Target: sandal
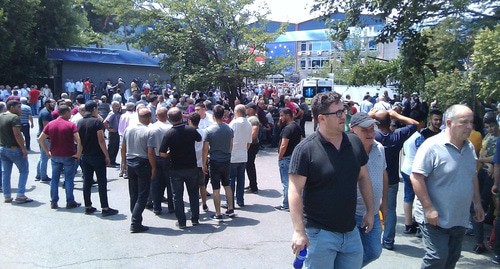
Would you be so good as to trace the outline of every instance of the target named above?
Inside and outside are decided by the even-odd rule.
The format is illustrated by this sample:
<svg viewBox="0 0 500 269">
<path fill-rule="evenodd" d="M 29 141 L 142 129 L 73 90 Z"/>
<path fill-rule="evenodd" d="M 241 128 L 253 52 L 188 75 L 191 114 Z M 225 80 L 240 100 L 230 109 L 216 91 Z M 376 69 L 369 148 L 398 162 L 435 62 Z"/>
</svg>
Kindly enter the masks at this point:
<svg viewBox="0 0 500 269">
<path fill-rule="evenodd" d="M 32 199 L 25 196 L 21 196 L 20 198 L 19 196 L 15 198 L 15 202 L 20 203 L 26 203 L 33 202 L 33 200 Z"/>
</svg>

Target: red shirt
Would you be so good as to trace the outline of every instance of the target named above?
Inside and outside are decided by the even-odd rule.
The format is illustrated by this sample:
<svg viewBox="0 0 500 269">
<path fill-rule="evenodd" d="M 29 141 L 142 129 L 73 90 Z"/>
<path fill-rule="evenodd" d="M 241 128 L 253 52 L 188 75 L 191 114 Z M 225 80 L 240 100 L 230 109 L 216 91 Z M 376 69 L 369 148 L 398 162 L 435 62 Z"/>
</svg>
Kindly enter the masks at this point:
<svg viewBox="0 0 500 269">
<path fill-rule="evenodd" d="M 76 153 L 76 149 L 74 139 L 74 134 L 77 133 L 77 126 L 73 123 L 59 116 L 58 118 L 48 123 L 42 131 L 50 138 L 50 151 L 52 156 L 59 157 L 70 157 Z"/>
<path fill-rule="evenodd" d="M 85 81 L 84 84 L 84 91 L 85 93 L 89 93 L 90 91 L 91 86 L 90 81 Z"/>
<path fill-rule="evenodd" d="M 38 99 L 41 93 L 41 91 L 35 88 L 34 88 L 29 91 L 29 103 L 33 104 L 38 102 Z"/>
<path fill-rule="evenodd" d="M 295 116 L 297 112 L 296 108 L 292 101 L 288 102 L 286 105 L 285 103 L 285 107 L 290 108 L 288 109 L 292 110 L 293 115 Z"/>
</svg>

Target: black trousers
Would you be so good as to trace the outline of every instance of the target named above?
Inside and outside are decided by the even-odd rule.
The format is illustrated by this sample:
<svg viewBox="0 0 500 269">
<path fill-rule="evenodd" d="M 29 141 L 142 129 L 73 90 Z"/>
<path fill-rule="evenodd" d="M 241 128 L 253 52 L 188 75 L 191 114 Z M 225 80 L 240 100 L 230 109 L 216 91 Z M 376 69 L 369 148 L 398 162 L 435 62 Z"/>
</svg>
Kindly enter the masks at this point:
<svg viewBox="0 0 500 269">
<path fill-rule="evenodd" d="M 247 175 L 249 179 L 249 184 L 250 188 L 253 192 L 258 190 L 257 183 L 257 179 L 255 163 L 255 159 L 257 154 L 259 150 L 259 145 L 260 144 L 256 143 L 255 144 L 251 144 L 248 150 L 247 157 L 248 155 L 248 161 L 247 159 L 246 167 Z"/>
<path fill-rule="evenodd" d="M 112 163 L 116 163 L 116 159 L 119 149 L 120 137 L 118 133 L 119 132 L 109 132 L 108 149 L 108 153 L 110 157 L 110 162 Z"/>
<path fill-rule="evenodd" d="M 30 138 L 31 140 L 30 133 L 30 127 L 29 123 L 27 124 L 22 124 L 21 127 L 21 131 L 25 139 L 25 145 L 27 150 L 30 150 Z"/>
<path fill-rule="evenodd" d="M 139 158 L 133 159 L 127 159 L 127 169 L 129 185 L 130 207 L 132 214 L 131 228 L 139 228 L 142 224 L 142 214 L 145 208 L 150 189 L 151 175 L 151 167 L 147 159 Z"/>
<path fill-rule="evenodd" d="M 83 184 L 83 191 L 84 201 L 85 207 L 89 207 L 92 205 L 91 198 L 91 190 L 93 183 L 93 175 L 95 171 L 98 184 L 98 189 L 101 207 L 101 208 L 105 208 L 109 207 L 108 203 L 107 190 L 107 180 L 105 158 L 104 156 L 96 156 L 82 155 L 80 166 L 82 167 L 84 183 Z"/>
</svg>

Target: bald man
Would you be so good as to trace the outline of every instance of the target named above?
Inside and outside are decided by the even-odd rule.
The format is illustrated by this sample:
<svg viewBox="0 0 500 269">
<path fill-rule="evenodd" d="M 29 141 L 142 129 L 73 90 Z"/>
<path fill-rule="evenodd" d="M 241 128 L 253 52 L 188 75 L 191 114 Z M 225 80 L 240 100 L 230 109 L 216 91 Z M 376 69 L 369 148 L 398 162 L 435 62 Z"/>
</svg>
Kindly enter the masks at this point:
<svg viewBox="0 0 500 269">
<path fill-rule="evenodd" d="M 481 223 L 484 219 L 484 212 L 482 207 L 476 171 L 476 162 L 477 158 L 472 144 L 468 139 L 473 127 L 473 113 L 468 107 L 461 105 L 454 105 L 447 109 L 444 115 L 446 126 L 445 131 L 427 139 L 420 147 L 416 154 L 412 169 L 411 180 L 417 199 L 415 203 L 415 218 L 419 225 L 422 232 L 425 251 L 421 268 L 454 268 L 460 256 L 463 238 L 469 222 L 469 209 L 472 201 L 475 213 L 474 220 Z"/>
<path fill-rule="evenodd" d="M 150 181 L 154 179 L 156 172 L 156 161 L 155 156 L 148 148 L 148 141 L 150 138 L 150 131 L 148 127 L 151 121 L 151 111 L 145 107 L 138 110 L 138 122 L 128 126 L 124 133 L 121 151 L 122 166 L 122 172 L 127 171 L 129 183 L 130 203 L 130 209 L 132 213 L 132 220 L 130 230 L 131 233 L 138 233 L 146 231 L 150 228 L 146 226 L 142 225 L 142 213 L 145 208 L 150 189 Z"/>
</svg>

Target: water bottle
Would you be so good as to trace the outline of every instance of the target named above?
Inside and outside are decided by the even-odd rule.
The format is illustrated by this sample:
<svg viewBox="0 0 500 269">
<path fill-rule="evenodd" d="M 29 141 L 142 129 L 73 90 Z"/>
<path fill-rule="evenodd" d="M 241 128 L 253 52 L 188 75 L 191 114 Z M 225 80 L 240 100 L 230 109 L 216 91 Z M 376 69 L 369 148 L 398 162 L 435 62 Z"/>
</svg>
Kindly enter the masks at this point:
<svg viewBox="0 0 500 269">
<path fill-rule="evenodd" d="M 299 269 L 303 267 L 303 264 L 305 259 L 307 255 L 307 249 L 305 246 L 299 253 L 299 255 L 295 257 L 293 264 L 293 266 L 295 269 Z"/>
</svg>

